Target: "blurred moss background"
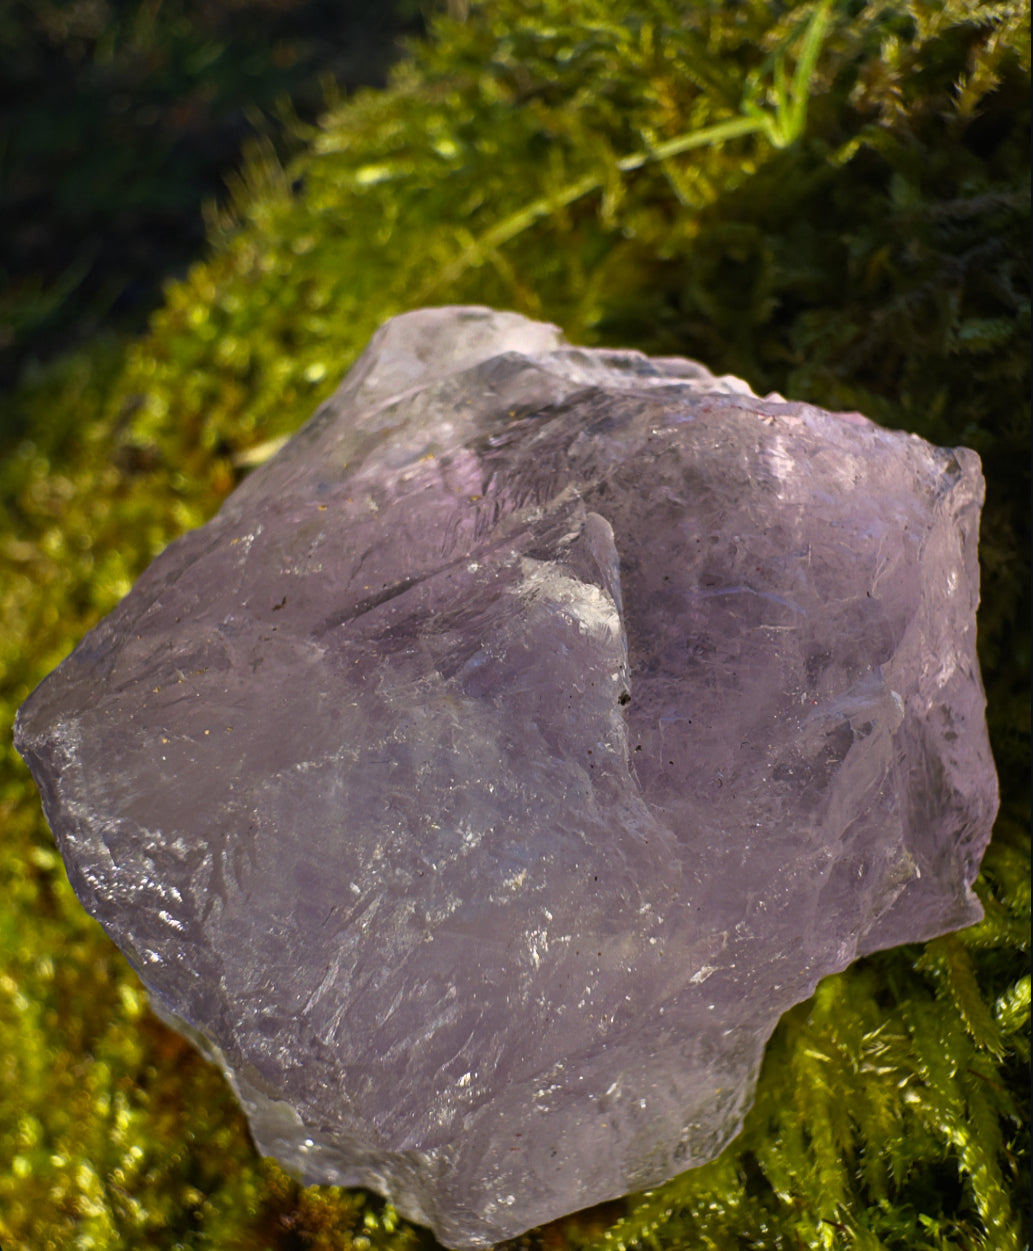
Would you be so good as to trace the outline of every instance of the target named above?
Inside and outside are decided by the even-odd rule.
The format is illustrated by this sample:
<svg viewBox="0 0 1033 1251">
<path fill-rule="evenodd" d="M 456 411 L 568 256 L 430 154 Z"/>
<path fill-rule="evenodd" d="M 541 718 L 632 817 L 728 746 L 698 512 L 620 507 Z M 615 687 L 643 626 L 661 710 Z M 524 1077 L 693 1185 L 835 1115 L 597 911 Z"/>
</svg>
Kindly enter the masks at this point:
<svg viewBox="0 0 1033 1251">
<path fill-rule="evenodd" d="M 368 1193 L 302 1188 L 256 1154 L 220 1075 L 151 1016 L 137 978 L 73 897 L 8 728 L 17 705 L 176 534 L 209 518 L 252 461 L 311 414 L 386 316 L 427 303 L 482 302 L 557 321 L 574 341 L 690 355 L 752 383 L 980 451 L 989 487 L 983 524 L 980 647 L 1003 804 L 978 887 L 987 918 L 966 932 L 861 961 L 784 1018 L 769 1047 L 756 1104 L 739 1139 L 718 1160 L 644 1196 L 634 1196 L 517 1239 L 520 1248 L 704 1248 L 1020 1251 L 1029 1241 L 1029 4 L 960 0 L 510 0 L 393 10 L 382 31 L 431 26 L 385 87 L 329 97 L 319 69 L 349 81 L 342 50 L 288 0 L 0 3 L 7 112 L 22 118 L 3 148 L 2 344 L 8 355 L 0 444 L 0 886 L 0 1245 L 4 1248 L 430 1249 L 434 1241 Z M 256 126 L 246 157 L 197 238 L 196 205 L 252 116 L 269 118 L 284 91 L 295 104 Z"/>
<path fill-rule="evenodd" d="M 423 33 L 424 19 L 417 0 L 371 3 L 334 0 L 0 0 L 0 106 L 4 119 L 0 154 L 0 384 L 8 387 L 22 368 L 112 325 L 137 333 L 161 298 L 160 281 L 178 275 L 204 250 L 203 205 L 227 197 L 226 177 L 239 165 L 242 148 L 264 139 L 283 159 L 297 146 L 285 118 L 312 120 L 334 99 L 361 85 L 383 85 L 389 65 L 402 53 L 401 39 Z"/>
</svg>

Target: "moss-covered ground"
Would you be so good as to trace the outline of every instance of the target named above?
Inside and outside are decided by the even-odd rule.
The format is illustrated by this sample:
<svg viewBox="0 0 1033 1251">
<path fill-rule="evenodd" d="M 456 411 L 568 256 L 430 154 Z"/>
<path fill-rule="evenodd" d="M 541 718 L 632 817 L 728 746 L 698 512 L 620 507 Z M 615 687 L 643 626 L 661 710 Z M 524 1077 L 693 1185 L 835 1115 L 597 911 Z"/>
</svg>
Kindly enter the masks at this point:
<svg viewBox="0 0 1033 1251">
<path fill-rule="evenodd" d="M 174 535 L 207 519 L 264 446 L 295 429 L 334 386 L 380 321 L 421 303 L 482 302 L 557 321 L 577 341 L 684 354 L 768 388 L 980 451 L 987 479 L 979 641 L 1003 806 L 977 887 L 987 916 L 970 931 L 863 960 L 785 1016 L 769 1047 L 755 1106 L 741 1135 L 718 1160 L 661 1188 L 524 1236 L 520 1247 L 905 1251 L 1021 1251 L 1029 1242 L 1029 91 L 1029 4 L 967 0 L 491 0 L 440 22 L 386 89 L 361 93 L 295 134 L 296 154 L 285 169 L 271 145 L 256 151 L 211 227 L 208 251 L 166 294 L 142 337 L 99 336 L 33 373 L 5 403 L 14 437 L 0 459 L 0 717 L 8 726 L 17 706 Z M 301 1188 L 256 1153 L 220 1075 L 150 1015 L 137 978 L 72 896 L 28 775 L 5 734 L 0 750 L 0 1245 L 6 1251 L 207 1248 L 229 1251 L 429 1249 L 434 1242 L 366 1193 Z"/>
</svg>

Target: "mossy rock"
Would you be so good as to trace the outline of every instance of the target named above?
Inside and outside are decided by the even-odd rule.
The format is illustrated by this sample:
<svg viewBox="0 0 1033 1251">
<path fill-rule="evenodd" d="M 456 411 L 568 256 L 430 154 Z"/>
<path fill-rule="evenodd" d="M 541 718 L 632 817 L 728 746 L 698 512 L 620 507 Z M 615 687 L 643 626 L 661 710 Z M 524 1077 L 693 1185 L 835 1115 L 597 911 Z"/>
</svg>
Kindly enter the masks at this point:
<svg viewBox="0 0 1033 1251">
<path fill-rule="evenodd" d="M 285 171 L 268 148 L 243 168 L 233 209 L 212 222 L 210 255 L 173 286 L 143 339 L 104 339 L 29 378 L 9 403 L 23 436 L 0 461 L 0 665 L 4 719 L 176 534 L 207 519 L 254 459 L 305 420 L 387 316 L 425 303 L 482 302 L 558 322 L 574 341 L 688 355 L 767 388 L 979 450 L 987 476 L 980 645 L 1004 804 L 978 885 L 987 919 L 964 933 L 861 961 L 785 1017 L 769 1047 L 756 1104 L 740 1137 L 718 1160 L 659 1189 L 524 1237 L 522 1247 L 1017 1249 L 1028 1244 L 1030 923 L 1028 750 L 1029 11 L 1024 3 L 705 3 L 674 0 L 495 0 L 437 28 L 385 91 L 360 93 L 304 134 L 302 155 Z M 12 1248 L 417 1248 L 434 1244 L 367 1193 L 300 1188 L 256 1154 L 220 1075 L 151 1016 L 136 976 L 73 898 L 29 778 L 6 736 L 0 761 L 0 1057 L 0 1246 Z"/>
</svg>

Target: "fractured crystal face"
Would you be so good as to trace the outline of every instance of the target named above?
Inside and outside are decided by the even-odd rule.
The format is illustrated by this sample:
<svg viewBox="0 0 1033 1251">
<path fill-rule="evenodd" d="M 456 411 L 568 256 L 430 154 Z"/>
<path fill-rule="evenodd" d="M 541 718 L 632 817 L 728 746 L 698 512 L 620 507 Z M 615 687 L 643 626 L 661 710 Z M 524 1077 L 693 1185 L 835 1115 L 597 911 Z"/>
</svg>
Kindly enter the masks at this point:
<svg viewBox="0 0 1033 1251">
<path fill-rule="evenodd" d="M 967 925 L 981 915 L 971 889 L 998 804 L 975 650 L 978 518 L 984 490 L 977 455 L 751 390 L 686 360 L 568 347 L 555 328 L 479 307 L 411 312 L 384 325 L 338 391 L 280 453 L 244 482 L 209 524 L 173 543 L 23 706 L 15 728 L 78 896 L 134 962 L 160 1010 L 218 1058 L 242 1100 L 258 1146 L 314 1182 L 372 1186 L 454 1248 L 481 1248 L 572 1210 L 659 1182 L 718 1153 L 741 1126 L 765 1043 L 781 1012 L 860 954 Z"/>
</svg>

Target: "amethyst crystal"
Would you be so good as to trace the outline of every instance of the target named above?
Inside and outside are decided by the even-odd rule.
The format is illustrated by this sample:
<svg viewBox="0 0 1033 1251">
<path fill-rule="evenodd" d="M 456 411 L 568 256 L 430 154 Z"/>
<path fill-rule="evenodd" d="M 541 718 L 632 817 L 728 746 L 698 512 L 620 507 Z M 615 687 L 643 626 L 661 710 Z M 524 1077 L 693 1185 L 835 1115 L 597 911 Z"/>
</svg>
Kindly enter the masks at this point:
<svg viewBox="0 0 1033 1251">
<path fill-rule="evenodd" d="M 256 1142 L 312 1182 L 370 1185 L 453 1247 L 482 1247 L 584 1205 L 655 1184 L 718 1153 L 741 1126 L 766 1041 L 781 1013 L 858 955 L 967 925 L 981 915 L 971 889 L 998 804 L 975 650 L 978 517 L 984 490 L 977 455 L 751 390 L 689 361 L 568 347 L 554 327 L 475 307 L 409 313 L 384 325 L 339 390 L 277 456 L 247 479 L 208 525 L 176 541 L 22 707 L 16 731 L 78 895 L 132 960 L 161 1011 L 219 1059 L 247 1111 Z"/>
</svg>

